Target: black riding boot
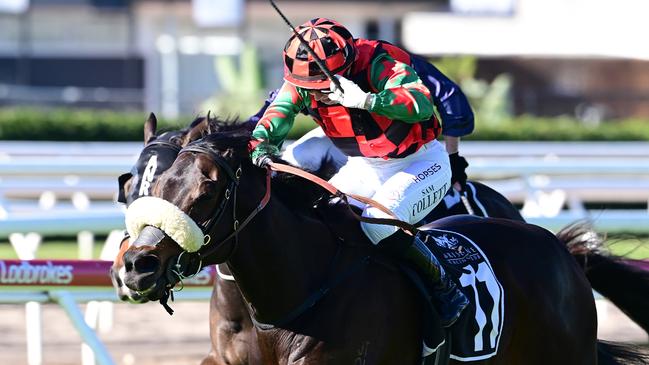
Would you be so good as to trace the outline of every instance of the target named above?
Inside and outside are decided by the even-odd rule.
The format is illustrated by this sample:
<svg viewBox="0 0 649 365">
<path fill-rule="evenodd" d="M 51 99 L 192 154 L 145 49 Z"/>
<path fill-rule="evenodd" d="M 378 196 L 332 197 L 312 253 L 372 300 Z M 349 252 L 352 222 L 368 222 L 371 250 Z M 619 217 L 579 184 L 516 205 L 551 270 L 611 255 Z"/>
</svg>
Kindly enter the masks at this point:
<svg viewBox="0 0 649 365">
<path fill-rule="evenodd" d="M 436 306 L 440 316 L 441 325 L 444 327 L 450 327 L 460 316 L 465 307 L 469 304 L 468 298 L 459 290 L 454 281 L 450 279 L 436 257 L 418 237 L 413 237 L 406 234 L 402 231 L 398 232 L 381 241 L 379 245 L 384 246 L 388 250 L 413 263 L 417 271 L 424 275 L 432 284 L 434 299 L 433 301 Z"/>
</svg>

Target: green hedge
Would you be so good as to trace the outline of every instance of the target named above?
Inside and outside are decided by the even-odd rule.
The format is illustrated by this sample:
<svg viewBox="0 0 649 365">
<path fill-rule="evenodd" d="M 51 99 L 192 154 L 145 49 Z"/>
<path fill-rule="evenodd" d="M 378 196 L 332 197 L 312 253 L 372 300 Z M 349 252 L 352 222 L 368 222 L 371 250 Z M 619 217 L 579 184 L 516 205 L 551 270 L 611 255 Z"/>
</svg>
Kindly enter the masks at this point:
<svg viewBox="0 0 649 365">
<path fill-rule="evenodd" d="M 0 140 L 36 140 L 59 141 L 141 141 L 143 137 L 143 125 L 149 113 L 103 111 L 99 110 L 67 109 L 44 110 L 21 108 L 0 108 Z M 158 116 L 158 131 L 176 129 L 187 126 L 195 117 L 189 116 L 175 120 L 165 120 Z M 316 125 L 307 118 L 300 118 L 296 123 L 289 138 L 298 138 Z"/>
<path fill-rule="evenodd" d="M 522 116 L 494 125 L 477 121 L 474 133 L 465 139 L 476 140 L 502 140 L 525 141 L 649 141 L 649 119 L 645 120 L 635 119 L 603 122 L 597 125 L 589 125 L 571 118 L 564 117 L 550 118 L 544 118 L 529 116 Z"/>
<path fill-rule="evenodd" d="M 40 140 L 63 141 L 141 141 L 143 137 L 143 125 L 148 113 L 122 113 L 107 111 L 68 109 L 42 110 L 23 108 L 0 108 L 0 140 Z M 522 116 L 495 125 L 477 120 L 475 132 L 466 139 L 475 140 L 581 141 L 649 141 L 649 120 L 630 120 L 605 122 L 595 126 L 586 125 L 571 118 L 541 118 L 529 116 Z M 288 138 L 292 139 L 297 138 L 315 126 L 312 120 L 300 114 Z M 187 117 L 176 120 L 167 120 L 159 119 L 158 130 L 176 129 L 187 125 L 193 118 Z"/>
</svg>

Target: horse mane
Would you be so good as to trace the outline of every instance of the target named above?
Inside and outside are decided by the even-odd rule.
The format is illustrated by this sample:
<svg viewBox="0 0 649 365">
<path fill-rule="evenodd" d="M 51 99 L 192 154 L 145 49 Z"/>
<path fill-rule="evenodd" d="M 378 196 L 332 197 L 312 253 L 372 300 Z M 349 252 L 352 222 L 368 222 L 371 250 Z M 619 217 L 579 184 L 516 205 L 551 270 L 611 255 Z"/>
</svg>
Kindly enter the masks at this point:
<svg viewBox="0 0 649 365">
<path fill-rule="evenodd" d="M 229 132 L 241 130 L 245 128 L 245 123 L 242 123 L 238 115 L 225 117 L 213 116 L 208 113 L 206 117 L 209 118 L 209 128 L 211 133 Z M 252 132 L 252 129 L 249 129 L 249 132 Z"/>
<path fill-rule="evenodd" d="M 238 123 L 238 119 L 221 119 L 217 118 L 213 119 L 210 118 L 209 123 L 209 134 L 205 135 L 201 140 L 209 144 L 216 149 L 233 149 L 242 154 L 241 148 L 245 148 L 247 154 L 247 147 L 252 137 L 252 131 L 242 124 Z M 250 160 L 245 158 L 241 160 Z"/>
<path fill-rule="evenodd" d="M 210 119 L 210 129 L 211 133 L 202 138 L 202 141 L 209 143 L 214 149 L 233 149 L 237 155 L 244 157 L 241 159 L 242 163 L 253 164 L 249 156 L 248 145 L 252 138 L 252 129 L 250 123 L 241 123 L 236 119 L 223 120 L 218 118 Z M 307 181 L 297 176 L 288 173 L 278 172 L 272 178 L 272 192 L 280 198 L 282 202 L 292 207 L 304 211 L 311 210 L 315 202 L 323 196 L 324 190 L 318 185 Z M 283 164 L 288 162 L 281 161 Z"/>
</svg>

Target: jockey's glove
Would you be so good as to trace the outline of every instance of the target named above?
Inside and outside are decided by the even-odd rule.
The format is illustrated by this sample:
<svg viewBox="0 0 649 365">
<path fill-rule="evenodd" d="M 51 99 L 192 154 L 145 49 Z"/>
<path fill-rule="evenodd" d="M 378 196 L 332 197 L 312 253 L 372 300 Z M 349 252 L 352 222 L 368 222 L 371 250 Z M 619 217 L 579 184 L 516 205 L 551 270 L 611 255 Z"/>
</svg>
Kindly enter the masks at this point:
<svg viewBox="0 0 649 365">
<path fill-rule="evenodd" d="M 280 153 L 278 147 L 267 142 L 261 142 L 251 153 L 251 157 L 253 164 L 259 167 L 264 168 L 271 162 L 273 162 L 278 157 Z"/>
<path fill-rule="evenodd" d="M 356 84 L 352 81 L 345 78 L 339 75 L 334 75 L 339 81 L 344 92 L 337 88 L 333 82 L 330 85 L 331 93 L 327 94 L 329 100 L 349 108 L 363 109 L 367 110 L 370 109 L 374 101 L 375 95 L 364 91 Z"/>
<path fill-rule="evenodd" d="M 466 188 L 467 175 L 465 170 L 469 165 L 464 157 L 460 156 L 458 152 L 454 152 L 456 153 L 449 154 L 449 160 L 451 168 L 452 174 L 451 180 L 451 184 L 459 183 L 463 192 Z"/>
</svg>

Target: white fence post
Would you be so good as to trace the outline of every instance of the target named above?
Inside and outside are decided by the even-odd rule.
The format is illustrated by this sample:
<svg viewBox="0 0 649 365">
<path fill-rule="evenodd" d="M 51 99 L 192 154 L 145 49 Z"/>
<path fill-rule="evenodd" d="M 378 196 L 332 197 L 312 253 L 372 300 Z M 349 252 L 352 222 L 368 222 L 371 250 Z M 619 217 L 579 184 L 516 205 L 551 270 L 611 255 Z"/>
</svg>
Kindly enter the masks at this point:
<svg viewBox="0 0 649 365">
<path fill-rule="evenodd" d="M 77 234 L 78 251 L 78 255 L 79 259 L 84 260 L 88 260 L 93 259 L 94 245 L 94 234 L 89 231 L 82 231 Z"/>
<path fill-rule="evenodd" d="M 35 302 L 28 302 L 25 304 L 26 326 L 27 357 L 28 365 L 42 365 L 42 334 L 41 307 L 39 303 Z M 30 260 L 34 259 L 41 242 L 42 238 L 38 233 L 29 233 L 25 235 L 18 233 L 9 235 L 9 239 L 20 260 Z"/>
</svg>

